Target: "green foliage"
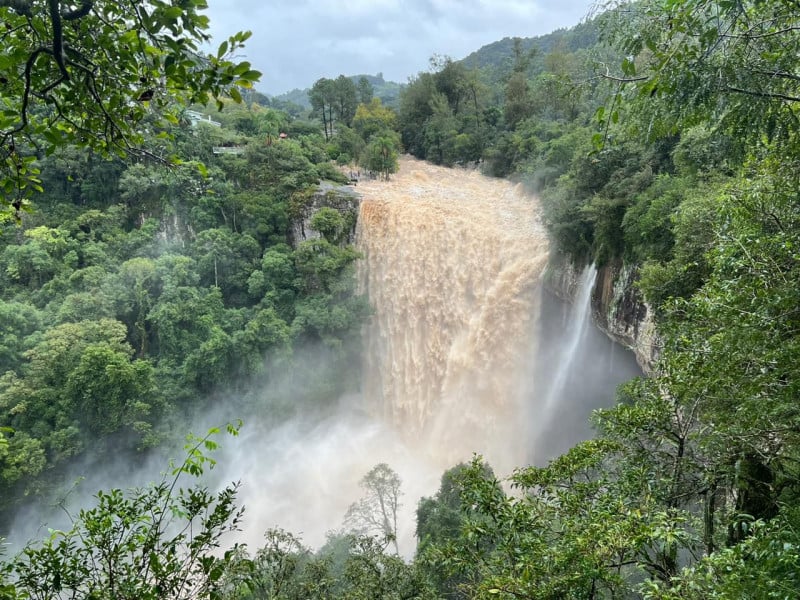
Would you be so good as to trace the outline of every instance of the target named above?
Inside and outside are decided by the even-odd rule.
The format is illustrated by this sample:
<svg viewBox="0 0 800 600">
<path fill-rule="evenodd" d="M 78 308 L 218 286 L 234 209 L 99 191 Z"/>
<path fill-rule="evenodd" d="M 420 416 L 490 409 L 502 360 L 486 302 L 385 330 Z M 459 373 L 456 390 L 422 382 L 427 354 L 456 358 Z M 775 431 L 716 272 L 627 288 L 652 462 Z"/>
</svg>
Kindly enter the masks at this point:
<svg viewBox="0 0 800 600">
<path fill-rule="evenodd" d="M 126 327 L 118 321 L 104 320 L 62 324 L 47 330 L 37 343 L 24 353 L 25 362 L 18 367 L 18 375 L 9 370 L 0 380 L 0 402 L 6 411 L 1 425 L 11 428 L 9 451 L 0 461 L 4 484 L 10 491 L 18 488 L 33 491 L 38 488 L 37 476 L 43 473 L 45 466 L 56 466 L 78 454 L 90 443 L 98 447 L 110 442 L 109 434 L 125 434 L 114 441 L 121 449 L 150 445 L 159 438 L 152 431 L 162 414 L 163 402 L 155 390 L 152 365 L 143 360 L 131 360 L 134 351 L 125 340 Z M 12 493 L 4 500 L 12 505 L 17 500 Z"/>
<path fill-rule="evenodd" d="M 424 123 L 431 115 L 430 99 L 436 90 L 434 78 L 430 73 L 420 73 L 417 77 L 410 80 L 400 97 L 399 123 L 403 145 L 406 151 L 419 158 L 426 158 L 426 145 L 424 141 Z"/>
<path fill-rule="evenodd" d="M 769 139 L 787 139 L 797 134 L 797 124 L 792 115 L 792 104 L 797 102 L 795 65 L 790 58 L 799 42 L 793 34 L 798 8 L 793 2 L 780 1 L 769 3 L 748 0 L 740 3 L 711 0 L 671 2 L 668 11 L 660 2 L 647 0 L 632 7 L 625 3 L 624 8 L 607 21 L 607 35 L 627 54 L 642 59 L 629 62 L 629 77 L 635 80 L 634 94 L 647 109 L 652 134 L 703 123 L 737 138 L 736 143 L 758 142 L 764 135 Z"/>
<path fill-rule="evenodd" d="M 383 178 L 388 179 L 389 175 L 396 172 L 398 168 L 398 158 L 400 143 L 396 135 L 392 132 L 386 132 L 378 136 L 374 136 L 366 148 L 361 163 L 363 167 L 378 174 Z"/>
<path fill-rule="evenodd" d="M 479 160 L 484 148 L 489 145 L 490 127 L 487 123 L 494 113 L 486 109 L 488 91 L 476 73 L 465 68 L 463 64 L 446 57 L 435 57 L 430 60 L 434 73 L 420 73 L 416 79 L 412 79 L 402 92 L 398 121 L 403 144 L 407 151 L 420 158 L 426 158 L 438 164 L 450 165 Z"/>
<path fill-rule="evenodd" d="M 672 231 L 672 216 L 689 190 L 690 182 L 671 177 L 663 174 L 650 186 L 634 198 L 630 206 L 625 212 L 621 225 L 624 235 L 624 245 L 627 259 L 639 262 L 647 259 L 667 261 L 673 256 L 674 235 Z"/>
<path fill-rule="evenodd" d="M 345 222 L 344 218 L 340 212 L 330 207 L 324 207 L 315 213 L 311 220 L 310 224 L 313 229 L 317 231 L 331 244 L 338 244 L 346 233 L 345 228 Z"/>
<path fill-rule="evenodd" d="M 557 249 L 577 258 L 582 258 L 591 254 L 594 233 L 590 223 L 583 212 L 580 200 L 573 195 L 567 187 L 560 187 L 546 193 L 542 197 L 544 212 L 550 234 L 555 242 Z"/>
<path fill-rule="evenodd" d="M 465 479 L 470 472 L 470 465 L 462 463 L 448 470 L 442 475 L 440 487 L 435 496 L 428 498 L 421 498 L 417 508 L 416 536 L 418 540 L 417 551 L 417 559 L 421 568 L 435 585 L 440 595 L 446 598 L 467 598 L 467 585 L 475 576 L 474 565 L 468 564 L 455 565 L 448 557 L 454 545 L 459 543 L 462 533 L 477 531 L 479 520 L 473 512 L 466 496 Z M 490 467 L 484 463 L 482 467 L 484 471 L 483 476 L 490 483 L 496 481 Z M 485 544 L 488 540 L 475 540 L 479 544 Z M 488 521 L 483 527 L 489 526 Z"/>
<path fill-rule="evenodd" d="M 800 593 L 800 582 L 797 577 L 800 570 L 800 555 L 798 551 L 798 518 L 797 509 L 787 507 L 783 513 L 769 523 L 755 521 L 750 528 L 750 535 L 741 543 L 729 548 L 722 549 L 685 569 L 667 585 L 650 582 L 642 585 L 643 597 L 655 600 L 683 600 L 715 597 L 722 598 L 747 598 L 780 599 L 794 597 Z"/>
<path fill-rule="evenodd" d="M 464 472 L 462 496 L 465 515 L 459 539 L 428 555 L 434 566 L 452 575 L 460 575 L 468 598 L 505 597 L 555 598 L 618 594 L 624 587 L 618 570 L 636 550 L 636 537 L 640 535 L 640 515 L 626 511 L 609 488 L 605 477 L 593 481 L 585 475 L 597 473 L 607 449 L 603 444 L 588 442 L 578 446 L 546 468 L 528 468 L 517 473 L 512 479 L 513 484 L 522 488 L 520 496 L 507 496 L 498 481 L 486 475 L 486 466 L 478 459 Z"/>
<path fill-rule="evenodd" d="M 295 248 L 288 245 L 294 224 L 289 205 L 297 198 L 314 198 L 321 175 L 343 182 L 346 178 L 326 159 L 323 139 L 315 129 L 288 139 L 274 133 L 286 117 L 257 107 L 225 113 L 223 127 L 181 124 L 173 128 L 174 140 L 147 137 L 152 146 L 185 159 L 186 164 L 170 169 L 146 162 L 131 164 L 105 162 L 81 149 L 66 147 L 39 163 L 45 180 L 55 187 L 39 195 L 37 211 L 0 231 L 0 395 L 0 428 L 4 428 L 4 452 L 0 459 L 0 482 L 8 491 L 0 500 L 0 527 L 6 527 L 18 502 L 42 499 L 61 485 L 70 465 L 81 457 L 110 449 L 132 459 L 168 438 L 178 414 L 190 416 L 205 405 L 205 397 L 224 387 L 244 393 L 256 377 L 263 388 L 277 374 L 270 361 L 287 361 L 297 343 L 322 342 L 331 364 L 318 368 L 298 406 L 309 400 L 328 402 L 354 381 L 342 376 L 344 364 L 354 364 L 361 319 L 367 314 L 365 302 L 356 296 L 353 263 L 359 255 L 344 244 L 354 224 L 333 209 L 325 208 L 312 220 L 327 237 Z M 243 153 L 214 155 L 212 147 L 234 143 Z M 195 158 L 208 162 L 202 174 Z"/>
<path fill-rule="evenodd" d="M 703 187 L 696 187 L 682 192 L 682 202 L 674 208 L 669 216 L 671 223 L 662 225 L 661 232 L 669 226 L 674 240 L 669 253 L 656 253 L 652 247 L 647 253 L 640 253 L 640 259 L 647 259 L 642 270 L 639 285 L 649 303 L 658 309 L 668 300 L 674 298 L 687 298 L 701 286 L 711 271 L 706 255 L 716 240 L 715 232 L 719 223 L 719 200 L 714 191 Z M 637 227 L 647 226 L 647 218 L 641 218 Z"/>
<path fill-rule="evenodd" d="M 257 598 L 280 598 L 288 600 L 301 600 L 307 598 L 351 598 L 361 600 L 380 598 L 391 600 L 410 598 L 421 600 L 433 600 L 436 596 L 423 576 L 415 566 L 406 564 L 400 557 L 386 553 L 383 545 L 376 539 L 364 536 L 330 535 L 328 543 L 316 553 L 303 546 L 300 540 L 291 534 L 278 529 L 271 529 L 265 533 L 266 543 L 251 557 L 241 551 L 226 573 L 224 598 L 239 598 L 246 600 Z"/>
<path fill-rule="evenodd" d="M 339 169 L 330 162 L 325 162 L 316 165 L 316 171 L 320 179 L 340 184 L 346 184 L 349 182 L 349 178 Z"/>
<path fill-rule="evenodd" d="M 388 130 L 396 130 L 397 117 L 395 112 L 388 108 L 384 107 L 379 98 L 373 98 L 367 103 L 360 103 L 356 110 L 353 122 L 353 128 L 361 137 L 366 143 L 374 136 L 382 133 Z M 357 153 L 351 152 L 351 154 L 357 155 Z"/>
<path fill-rule="evenodd" d="M 369 104 L 372 100 L 374 96 L 374 87 L 365 76 L 361 76 L 358 81 L 357 87 L 358 91 L 358 99 L 360 104 Z"/>
<path fill-rule="evenodd" d="M 89 433 L 94 436 L 102 436 L 118 431 L 125 425 L 148 428 L 149 424 L 144 419 L 151 419 L 152 399 L 155 394 L 152 365 L 145 361 L 139 360 L 131 362 L 128 356 L 105 345 L 89 345 L 84 351 L 76 367 L 68 375 L 64 392 L 65 400 L 75 406 Z"/>
<path fill-rule="evenodd" d="M 177 487 L 181 478 L 188 474 L 199 476 L 214 461 L 202 451 L 214 450 L 218 444 L 211 438 L 218 430 L 211 430 L 207 436 L 189 442 L 187 459 L 174 470 L 171 478 L 145 488 L 124 492 L 118 489 L 97 493 L 95 507 L 80 510 L 68 531 L 54 531 L 42 542 L 29 544 L 16 556 L 3 565 L 4 578 L 11 583 L 2 589 L 3 598 L 45 597 L 50 598 L 219 598 L 222 578 L 236 552 L 236 548 L 223 552 L 218 549 L 223 535 L 238 530 L 241 513 L 235 506 L 237 486 L 231 485 L 216 493 L 196 484 L 185 489 Z M 228 427 L 234 435 L 238 428 Z"/>
<path fill-rule="evenodd" d="M 0 336 L 0 372 L 15 371 L 20 367 L 23 359 L 23 353 L 26 349 L 25 339 L 41 328 L 42 315 L 36 308 L 28 304 L 17 302 L 8 302 L 0 301 L 0 322 L 4 323 Z"/>
<path fill-rule="evenodd" d="M 157 2 L 146 6 L 106 1 L 87 2 L 72 10 L 39 0 L 21 0 L 0 5 L 0 14 L 7 30 L 3 39 L 6 50 L 0 63 L 0 80 L 4 82 L 0 127 L 0 181 L 3 213 L 7 218 L 9 209 L 21 211 L 35 191 L 42 191 L 40 169 L 34 164 L 37 152 L 52 154 L 56 149 L 71 146 L 90 149 L 104 155 L 148 154 L 142 148 L 145 132 L 177 121 L 178 101 L 207 103 L 212 98 L 221 106 L 221 97 L 226 94 L 240 102 L 239 88 L 249 88 L 261 75 L 246 63 L 231 60 L 251 34 L 238 32 L 223 42 L 214 54 L 201 55 L 200 47 L 208 41 L 208 18 L 202 14 L 206 1 Z"/>
<path fill-rule="evenodd" d="M 357 90 L 355 85 L 351 79 L 340 74 L 335 81 L 335 111 L 339 122 L 347 126 L 351 126 L 358 102 L 357 97 Z"/>
<path fill-rule="evenodd" d="M 366 145 L 364 139 L 363 134 L 359 133 L 357 129 L 353 129 L 343 126 L 337 129 L 336 133 L 332 139 L 337 156 L 337 163 L 342 164 L 347 164 L 354 161 L 357 162 L 361 156 Z M 360 105 L 357 110 L 354 125 L 358 128 L 359 119 L 358 115 L 363 105 Z"/>
</svg>

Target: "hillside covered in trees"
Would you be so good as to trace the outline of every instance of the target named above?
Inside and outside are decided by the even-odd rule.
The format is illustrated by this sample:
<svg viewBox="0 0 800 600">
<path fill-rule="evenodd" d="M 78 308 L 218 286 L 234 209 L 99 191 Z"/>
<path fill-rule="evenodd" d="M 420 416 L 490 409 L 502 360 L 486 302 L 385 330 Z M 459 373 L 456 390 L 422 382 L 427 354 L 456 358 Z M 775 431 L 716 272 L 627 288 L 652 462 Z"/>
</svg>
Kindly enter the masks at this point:
<svg viewBox="0 0 800 600">
<path fill-rule="evenodd" d="M 382 73 L 374 75 L 355 75 L 347 77 L 357 86 L 363 89 L 367 84 L 371 89 L 371 95 L 381 100 L 384 105 L 396 107 L 402 85 L 394 82 L 385 80 Z M 269 99 L 271 106 L 292 112 L 292 108 L 296 108 L 308 110 L 312 107 L 311 88 L 297 89 L 275 96 Z"/>
<path fill-rule="evenodd" d="M 294 240 L 291 225 L 319 192 L 319 181 L 347 182 L 337 166 L 390 176 L 400 149 L 440 165 L 477 165 L 492 176 L 516 178 L 540 195 L 555 253 L 578 264 L 626 264 L 638 270 L 637 291 L 655 312 L 663 348 L 651 376 L 622 386 L 615 407 L 593 414 L 597 435 L 544 466 L 521 466 L 506 483 L 480 457 L 443 474 L 439 491 L 417 505 L 417 554 L 408 561 L 394 553 L 399 477 L 381 464 L 364 477 L 365 500 L 352 506 L 350 532 L 333 534 L 322 549 L 308 549 L 295 534 L 270 529 L 261 549 L 217 548 L 239 523 L 235 485 L 216 493 L 183 481 L 210 469 L 217 432 L 190 440 L 185 460 L 160 484 L 133 492 L 111 491 L 73 519 L 73 528 L 6 558 L 0 571 L 0 596 L 9 598 L 182 597 L 245 598 L 792 598 L 800 595 L 800 561 L 798 369 L 800 365 L 800 215 L 798 197 L 799 9 L 795 1 L 641 0 L 613 3 L 592 21 L 534 40 L 502 40 L 460 61 L 441 56 L 403 88 L 396 111 L 349 77 L 319 80 L 311 90 L 310 109 L 285 111 L 261 105 L 248 87 L 255 74 L 231 62 L 198 64 L 180 48 L 143 53 L 178 82 L 194 69 L 210 69 L 198 90 L 175 85 L 184 102 L 144 105 L 150 83 L 143 74 L 123 83 L 63 80 L 61 69 L 79 70 L 92 50 L 83 47 L 38 70 L 40 51 L 21 33 L 32 19 L 18 3 L 0 3 L 18 52 L 0 62 L 3 80 L 16 82 L 1 118 L 5 218 L 0 236 L 0 458 L 0 516 L 7 525 L 19 503 L 54 492 L 70 463 L 112 449 L 140 460 L 226 388 L 277 416 L 326 405 L 356 382 L 338 376 L 358 358 L 360 324 L 368 312 L 351 276 L 357 253 L 346 243 L 353 224 L 337 210 L 319 210 L 311 223 L 319 238 Z M 297 372 L 305 393 L 286 398 L 269 386 L 276 372 L 291 370 L 293 352 L 310 342 L 322 345 L 325 357 L 312 372 Z M 136 88 L 135 111 L 116 130 L 105 101 L 128 106 L 99 83 L 119 91 Z M 145 19 L 152 32 L 177 27 L 176 4 L 159 6 Z M 99 44 L 118 49 L 129 67 L 137 59 L 106 30 Z M 241 104 L 220 101 L 221 113 L 196 104 L 227 93 Z M 61 107 L 81 101 L 102 109 L 73 116 Z M 60 17 L 89 28 L 90 12 Z M 187 18 L 181 25 L 192 34 L 204 26 Z"/>
</svg>

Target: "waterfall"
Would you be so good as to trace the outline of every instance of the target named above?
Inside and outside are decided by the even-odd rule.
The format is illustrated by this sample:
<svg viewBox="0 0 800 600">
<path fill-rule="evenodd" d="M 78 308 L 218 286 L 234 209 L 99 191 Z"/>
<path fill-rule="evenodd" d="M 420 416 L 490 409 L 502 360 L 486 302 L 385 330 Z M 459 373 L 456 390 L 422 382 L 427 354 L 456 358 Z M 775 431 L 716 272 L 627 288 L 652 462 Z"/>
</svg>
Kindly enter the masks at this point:
<svg viewBox="0 0 800 600">
<path fill-rule="evenodd" d="M 548 245 L 537 200 L 509 181 L 485 177 L 475 171 L 438 167 L 403 157 L 399 172 L 388 181 L 359 181 L 357 191 L 362 196 L 357 231 L 360 285 L 373 310 L 365 326 L 361 392 L 277 427 L 252 428 L 241 436 L 241 448 L 229 447 L 236 468 L 226 471 L 226 476 L 246 482 L 240 496 L 248 508 L 249 531 L 259 532 L 276 525 L 301 534 L 305 543 L 318 548 L 325 542 L 326 532 L 339 526 L 349 505 L 364 495 L 358 481 L 375 465 L 385 461 L 403 480 L 397 539 L 403 556 L 414 555 L 415 511 L 419 498 L 435 494 L 444 471 L 480 452 L 501 476 L 526 463 L 530 438 L 523 407 L 530 402 L 543 272 L 548 256 Z M 244 540 L 254 547 L 264 542 L 256 537 Z"/>
<path fill-rule="evenodd" d="M 560 399 L 564 393 L 568 377 L 575 366 L 579 349 L 591 322 L 591 297 L 598 272 L 593 264 L 585 268 L 579 281 L 577 294 L 571 308 L 564 333 L 563 344 L 556 370 L 551 382 L 546 385 L 547 390 L 542 404 L 543 412 L 540 416 L 543 423 L 549 423 Z"/>
<path fill-rule="evenodd" d="M 585 269 L 579 278 L 573 302 L 569 306 L 551 294 L 543 293 L 539 326 L 536 335 L 540 342 L 537 347 L 531 397 L 526 416 L 531 425 L 531 437 L 527 462 L 540 465 L 566 451 L 578 441 L 594 436 L 588 417 L 592 410 L 613 405 L 616 386 L 623 382 L 641 374 L 633 354 L 609 340 L 604 333 L 592 325 L 591 297 L 598 275 L 597 270 L 591 265 Z"/>
<path fill-rule="evenodd" d="M 634 374 L 618 372 L 626 361 L 622 352 L 615 359 L 615 381 L 609 381 L 607 367 L 608 339 L 589 325 L 588 296 L 595 273 L 584 273 L 579 300 L 561 319 L 563 304 L 542 290 L 542 273 L 548 258 L 547 238 L 541 222 L 538 202 L 509 181 L 484 177 L 474 171 L 442 168 L 403 158 L 400 172 L 389 181 L 360 181 L 357 189 L 362 196 L 357 236 L 360 253 L 359 282 L 373 309 L 365 330 L 362 392 L 281 425 L 250 426 L 239 439 L 240 445 L 228 444 L 226 479 L 245 481 L 240 498 L 248 508 L 248 530 L 254 537 L 243 540 L 252 546 L 262 545 L 261 532 L 277 525 L 302 535 L 305 543 L 320 548 L 330 530 L 340 525 L 349 505 L 364 494 L 358 482 L 376 463 L 387 462 L 403 480 L 398 537 L 401 555 L 413 556 L 417 499 L 435 494 L 443 471 L 480 452 L 501 476 L 532 461 L 540 463 L 593 434 L 586 423 L 591 409 L 612 404 L 614 384 Z M 562 393 L 541 388 L 561 380 Z M 573 375 L 559 368 L 571 362 Z M 316 362 L 312 348 L 307 362 Z"/>
<path fill-rule="evenodd" d="M 404 158 L 399 174 L 390 182 L 369 182 L 358 189 L 363 194 L 356 241 L 363 256 L 360 278 L 363 291 L 367 293 L 373 313 L 365 332 L 364 401 L 445 467 L 470 458 L 473 452 L 483 453 L 495 465 L 505 469 L 523 464 L 526 458 L 523 411 L 535 342 L 533 334 L 542 272 L 547 260 L 548 245 L 537 201 L 511 182 L 485 177 L 474 171 L 446 169 Z"/>
</svg>

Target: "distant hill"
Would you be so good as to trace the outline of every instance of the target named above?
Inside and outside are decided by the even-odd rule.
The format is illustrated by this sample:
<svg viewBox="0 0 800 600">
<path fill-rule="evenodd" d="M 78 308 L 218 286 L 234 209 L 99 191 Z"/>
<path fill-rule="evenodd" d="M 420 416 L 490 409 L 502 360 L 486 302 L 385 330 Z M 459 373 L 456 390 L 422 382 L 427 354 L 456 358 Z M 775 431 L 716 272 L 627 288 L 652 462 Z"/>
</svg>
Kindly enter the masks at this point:
<svg viewBox="0 0 800 600">
<path fill-rule="evenodd" d="M 398 83 L 384 80 L 382 73 L 375 75 L 371 75 L 361 74 L 348 76 L 357 85 L 361 77 L 365 77 L 374 88 L 374 96 L 381 99 L 383 104 L 389 106 L 397 106 L 399 101 L 399 96 L 402 85 Z M 309 97 L 310 88 L 304 89 L 295 89 L 280 95 L 274 96 L 272 100 L 280 103 L 289 102 L 307 109 L 311 108 Z"/>
<path fill-rule="evenodd" d="M 521 39 L 521 50 L 526 53 L 535 47 L 535 52 L 530 69 L 530 74 L 535 75 L 545 70 L 544 58 L 549 54 L 559 51 L 570 54 L 594 48 L 599 44 L 599 17 L 570 28 L 562 28 L 545 35 Z M 486 79 L 492 83 L 503 81 L 511 71 L 514 59 L 514 38 L 506 37 L 501 40 L 488 44 L 473 52 L 461 60 L 466 67 L 483 71 Z M 374 94 L 387 106 L 398 107 L 400 91 L 405 85 L 383 79 L 382 72 L 375 75 L 358 74 L 349 76 L 357 85 L 360 77 L 366 77 L 374 89 Z M 281 108 L 294 106 L 307 110 L 312 109 L 309 97 L 310 88 L 293 90 L 271 97 L 272 105 Z"/>
<path fill-rule="evenodd" d="M 553 52 L 559 51 L 569 54 L 593 48 L 598 45 L 600 30 L 598 18 L 567 28 L 562 28 L 545 35 L 521 39 L 521 50 L 526 53 L 535 48 L 535 52 L 531 65 L 531 74 L 536 74 L 545 70 L 544 57 Z M 512 69 L 514 58 L 514 38 L 507 37 L 484 46 L 459 61 L 471 69 L 479 69 L 491 74 L 491 80 L 498 81 L 504 79 Z"/>
</svg>

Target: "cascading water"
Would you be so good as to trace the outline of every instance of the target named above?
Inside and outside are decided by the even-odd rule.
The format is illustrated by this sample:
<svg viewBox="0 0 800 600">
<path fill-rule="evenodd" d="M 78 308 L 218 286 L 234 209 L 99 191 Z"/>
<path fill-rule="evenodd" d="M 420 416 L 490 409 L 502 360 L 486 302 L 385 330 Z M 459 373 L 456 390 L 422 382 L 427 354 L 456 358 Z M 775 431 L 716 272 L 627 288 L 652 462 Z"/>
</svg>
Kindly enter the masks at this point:
<svg viewBox="0 0 800 600">
<path fill-rule="evenodd" d="M 588 295 L 594 274 L 587 274 L 575 307 L 581 310 L 562 324 L 558 316 L 562 306 L 542 290 L 541 277 L 549 250 L 536 201 L 510 182 L 481 176 L 478 172 L 438 167 L 403 158 L 400 171 L 390 182 L 360 182 L 358 190 L 363 195 L 357 243 L 364 254 L 359 278 L 375 312 L 365 330 L 363 405 L 342 398 L 338 406 L 306 414 L 278 425 L 262 413 L 241 415 L 247 424 L 240 439 L 226 442 L 219 463 L 225 465 L 224 481 L 241 480 L 240 500 L 248 509 L 241 541 L 253 548 L 261 546 L 265 529 L 279 526 L 299 535 L 308 546 L 321 547 L 327 532 L 338 528 L 349 505 L 364 494 L 358 482 L 376 463 L 387 462 L 403 481 L 398 536 L 401 554 L 414 554 L 415 511 L 419 497 L 434 495 L 443 471 L 477 452 L 484 454 L 500 476 L 533 460 L 538 463 L 590 435 L 585 417 L 592 408 L 610 404 L 614 385 L 608 378 L 608 340 L 588 325 Z M 624 357 L 619 352 L 613 367 L 617 382 L 637 372 L 620 370 Z M 219 424 L 230 417 L 230 406 L 221 403 L 222 414 L 206 415 L 210 423 Z M 562 393 L 542 391 L 543 384 L 561 381 Z M 564 362 L 572 364 L 572 373 L 557 374 Z M 310 347 L 307 361 L 313 365 L 318 358 Z M 207 423 L 193 429 L 204 432 Z"/>
<path fill-rule="evenodd" d="M 445 468 L 470 457 L 473 452 L 483 453 L 502 471 L 524 463 L 527 453 L 525 420 L 520 418 L 527 395 L 533 344 L 534 317 L 537 313 L 538 290 L 549 247 L 536 200 L 524 194 L 520 186 L 471 171 L 446 169 L 404 158 L 399 174 L 390 182 L 369 182 L 358 189 L 363 195 L 356 242 L 364 255 L 360 279 L 374 312 L 366 333 L 363 395 L 368 406 L 380 406 L 384 417 L 425 448 L 430 457 Z"/>
<path fill-rule="evenodd" d="M 593 264 L 585 268 L 579 281 L 577 294 L 573 303 L 564 333 L 564 344 L 561 357 L 554 376 L 548 386 L 542 405 L 542 423 L 548 423 L 559 400 L 563 396 L 568 376 L 575 364 L 581 342 L 585 338 L 588 327 L 591 322 L 591 296 L 597 276 L 597 269 Z"/>
</svg>

